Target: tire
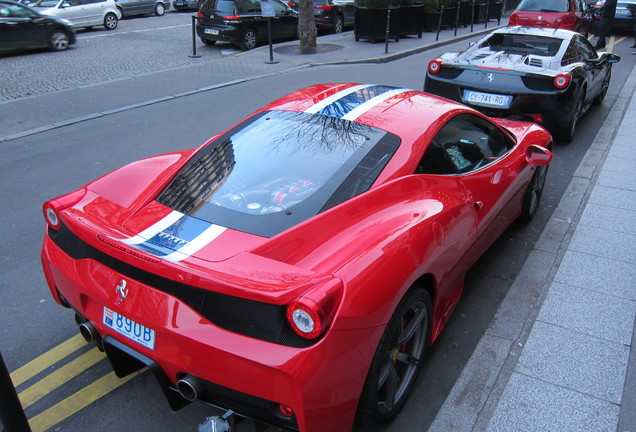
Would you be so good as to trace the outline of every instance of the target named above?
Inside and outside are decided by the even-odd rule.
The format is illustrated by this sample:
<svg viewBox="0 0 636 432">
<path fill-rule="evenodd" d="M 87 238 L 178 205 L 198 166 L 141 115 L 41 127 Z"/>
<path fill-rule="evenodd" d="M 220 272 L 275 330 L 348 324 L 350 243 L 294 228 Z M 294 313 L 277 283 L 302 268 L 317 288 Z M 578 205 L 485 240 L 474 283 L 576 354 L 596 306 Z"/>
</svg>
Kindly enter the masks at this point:
<svg viewBox="0 0 636 432">
<path fill-rule="evenodd" d="M 522 210 L 519 219 L 521 222 L 526 223 L 530 222 L 536 214 L 545 184 L 548 168 L 548 166 L 538 166 L 534 172 L 524 196 L 522 204 Z"/>
<path fill-rule="evenodd" d="M 155 6 L 154 14 L 157 16 L 163 16 L 165 13 L 165 9 L 166 9 L 163 3 L 157 3 Z"/>
<path fill-rule="evenodd" d="M 217 40 L 209 40 L 202 37 L 200 38 L 203 43 L 208 46 L 211 46 L 215 45 L 216 41 Z"/>
<path fill-rule="evenodd" d="M 566 128 L 561 132 L 561 136 L 564 141 L 568 143 L 573 140 L 581 117 L 583 113 L 583 102 L 585 95 L 585 90 L 583 90 L 577 97 L 571 117 L 569 122 Z"/>
<path fill-rule="evenodd" d="M 118 24 L 118 19 L 116 15 L 112 13 L 107 13 L 104 19 L 104 27 L 108 30 L 115 30 Z"/>
<path fill-rule="evenodd" d="M 244 33 L 241 40 L 239 47 L 243 50 L 250 50 L 256 47 L 257 41 L 257 35 L 255 30 L 249 27 Z"/>
<path fill-rule="evenodd" d="M 593 103 L 596 105 L 600 105 L 603 101 L 606 95 L 608 90 L 611 77 L 611 69 L 612 68 L 608 69 L 607 73 L 602 85 L 602 89 L 600 93 L 594 98 Z"/>
<path fill-rule="evenodd" d="M 431 300 L 429 295 L 423 288 L 417 287 L 408 292 L 397 307 L 382 336 L 373 358 L 360 400 L 357 416 L 357 420 L 362 423 L 368 425 L 386 422 L 392 418 L 398 413 L 414 384 L 421 367 L 427 347 L 430 334 L 431 318 Z"/>
<path fill-rule="evenodd" d="M 333 25 L 331 31 L 333 33 L 339 33 L 343 31 L 344 25 L 343 19 L 340 15 L 336 15 L 334 19 Z"/>
<path fill-rule="evenodd" d="M 53 31 L 49 37 L 49 47 L 54 51 L 62 51 L 67 50 L 70 45 L 70 40 L 68 34 L 62 30 L 57 29 Z"/>
</svg>

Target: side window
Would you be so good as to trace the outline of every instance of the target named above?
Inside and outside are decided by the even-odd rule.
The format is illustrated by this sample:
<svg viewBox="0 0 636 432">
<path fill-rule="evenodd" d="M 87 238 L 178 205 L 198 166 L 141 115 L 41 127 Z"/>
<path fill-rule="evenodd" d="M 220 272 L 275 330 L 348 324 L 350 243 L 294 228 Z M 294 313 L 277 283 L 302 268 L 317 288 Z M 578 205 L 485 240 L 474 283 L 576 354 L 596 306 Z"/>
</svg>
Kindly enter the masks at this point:
<svg viewBox="0 0 636 432">
<path fill-rule="evenodd" d="M 283 15 L 285 14 L 287 10 L 284 5 L 278 2 L 274 1 L 273 4 L 274 4 L 274 8 L 276 15 Z"/>
<path fill-rule="evenodd" d="M 427 150 L 417 170 L 418 173 L 439 174 L 447 174 L 466 173 L 487 165 L 505 155 L 515 144 L 504 133 L 493 125 L 481 118 L 471 114 L 463 114 L 455 117 L 440 129 Z"/>
<path fill-rule="evenodd" d="M 562 60 L 562 66 L 564 66 L 581 61 L 581 57 L 578 48 L 577 44 L 574 37 L 570 42 Z"/>
<path fill-rule="evenodd" d="M 577 44 L 582 55 L 583 59 L 595 59 L 599 57 L 596 51 L 586 38 L 577 36 L 576 38 Z"/>
</svg>

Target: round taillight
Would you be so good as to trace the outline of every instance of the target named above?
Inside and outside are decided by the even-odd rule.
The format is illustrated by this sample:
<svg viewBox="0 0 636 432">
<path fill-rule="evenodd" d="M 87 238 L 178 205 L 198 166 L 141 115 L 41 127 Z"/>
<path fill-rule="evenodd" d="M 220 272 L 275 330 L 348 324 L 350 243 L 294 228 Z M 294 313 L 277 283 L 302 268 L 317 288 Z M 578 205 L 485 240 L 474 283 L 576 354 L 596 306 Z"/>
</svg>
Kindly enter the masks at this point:
<svg viewBox="0 0 636 432">
<path fill-rule="evenodd" d="M 433 74 L 437 73 L 441 70 L 442 60 L 438 58 L 436 58 L 429 63 L 428 68 L 429 72 Z"/>
<path fill-rule="evenodd" d="M 44 203 L 42 210 L 45 220 L 50 228 L 56 231 L 58 230 L 61 224 L 60 216 L 59 215 L 61 211 L 78 203 L 83 198 L 86 193 L 86 189 L 81 189 L 51 200 Z"/>
<path fill-rule="evenodd" d="M 296 301 L 288 306 L 287 313 L 288 320 L 297 334 L 304 338 L 312 339 L 318 336 L 322 333 L 322 320 L 318 313 L 318 311 L 299 301 Z"/>
<path fill-rule="evenodd" d="M 289 324 L 296 334 L 306 339 L 315 339 L 321 336 L 327 329 L 333 320 L 342 295 L 342 283 L 340 279 L 334 278 L 325 281 L 316 285 L 293 301 L 287 306 L 286 317 Z"/>
<path fill-rule="evenodd" d="M 279 404 L 279 409 L 282 415 L 283 415 L 286 417 L 293 417 L 294 413 L 292 409 L 288 406 L 283 404 Z"/>
<path fill-rule="evenodd" d="M 51 228 L 56 230 L 60 228 L 59 227 L 60 221 L 56 211 L 51 205 L 45 205 L 44 209 L 44 213 L 45 219 L 47 223 Z"/>
<path fill-rule="evenodd" d="M 555 77 L 553 81 L 554 86 L 559 89 L 563 89 L 567 87 L 569 84 L 571 79 L 571 75 L 568 73 L 562 73 L 555 76 Z"/>
</svg>

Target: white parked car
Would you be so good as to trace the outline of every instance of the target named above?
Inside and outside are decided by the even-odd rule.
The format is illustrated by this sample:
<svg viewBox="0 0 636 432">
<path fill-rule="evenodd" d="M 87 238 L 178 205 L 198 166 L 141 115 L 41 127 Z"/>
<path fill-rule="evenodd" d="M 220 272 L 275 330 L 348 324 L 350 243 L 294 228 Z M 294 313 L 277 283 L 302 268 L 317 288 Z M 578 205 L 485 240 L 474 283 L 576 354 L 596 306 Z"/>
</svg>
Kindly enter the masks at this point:
<svg viewBox="0 0 636 432">
<path fill-rule="evenodd" d="M 85 28 L 89 29 L 95 26 L 103 26 L 108 30 L 112 30 L 116 28 L 121 17 L 121 13 L 117 8 L 115 0 L 40 0 L 35 3 L 30 5 L 42 14 L 63 18 L 69 20 L 72 24 L 73 28 Z"/>
</svg>

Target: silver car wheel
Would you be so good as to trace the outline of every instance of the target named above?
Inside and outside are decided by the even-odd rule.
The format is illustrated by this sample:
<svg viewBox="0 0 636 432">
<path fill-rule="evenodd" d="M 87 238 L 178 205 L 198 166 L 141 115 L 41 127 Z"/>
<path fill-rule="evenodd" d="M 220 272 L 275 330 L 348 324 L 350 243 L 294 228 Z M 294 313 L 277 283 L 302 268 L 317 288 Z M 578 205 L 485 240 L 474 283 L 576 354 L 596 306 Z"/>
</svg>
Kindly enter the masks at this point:
<svg viewBox="0 0 636 432">
<path fill-rule="evenodd" d="M 111 13 L 109 13 L 105 16 L 104 21 L 104 27 L 108 30 L 113 30 L 117 27 L 118 21 L 118 20 L 117 16 Z"/>
</svg>

